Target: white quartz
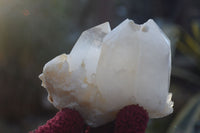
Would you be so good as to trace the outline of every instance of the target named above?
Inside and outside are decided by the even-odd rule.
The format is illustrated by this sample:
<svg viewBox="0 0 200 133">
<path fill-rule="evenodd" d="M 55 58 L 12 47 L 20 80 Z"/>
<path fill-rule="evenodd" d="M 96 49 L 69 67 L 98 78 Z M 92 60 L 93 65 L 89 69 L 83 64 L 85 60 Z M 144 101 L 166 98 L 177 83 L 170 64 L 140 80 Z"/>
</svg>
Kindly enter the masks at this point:
<svg viewBox="0 0 200 133">
<path fill-rule="evenodd" d="M 39 76 L 42 81 L 42 86 L 47 89 L 49 95 L 48 99 L 55 107 L 59 109 L 67 107 L 76 109 L 83 117 L 88 125 L 95 127 L 102 125 L 115 119 L 116 113 L 122 108 L 127 105 L 134 104 L 138 104 L 147 110 L 150 118 L 158 118 L 166 116 L 173 112 L 173 103 L 171 100 L 172 94 L 168 92 L 170 82 L 171 62 L 171 58 L 170 41 L 153 20 L 149 20 L 145 23 L 141 25 L 136 24 L 131 20 L 127 19 L 111 31 L 110 27 L 108 22 L 102 24 L 83 32 L 69 55 L 63 54 L 54 58 L 45 65 L 43 69 L 43 73 Z"/>
</svg>

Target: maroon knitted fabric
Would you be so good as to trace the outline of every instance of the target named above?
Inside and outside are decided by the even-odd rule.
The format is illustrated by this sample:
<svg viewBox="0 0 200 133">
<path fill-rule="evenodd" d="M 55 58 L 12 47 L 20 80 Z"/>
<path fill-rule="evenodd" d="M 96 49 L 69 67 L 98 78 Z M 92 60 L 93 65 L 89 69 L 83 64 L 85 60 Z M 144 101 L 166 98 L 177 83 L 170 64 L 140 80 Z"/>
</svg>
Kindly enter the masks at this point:
<svg viewBox="0 0 200 133">
<path fill-rule="evenodd" d="M 141 107 L 137 105 L 129 105 L 120 110 L 117 116 L 115 124 L 115 133 L 145 133 L 145 130 L 147 126 L 148 120 L 149 119 L 147 111 L 145 110 Z"/>
<path fill-rule="evenodd" d="M 46 124 L 41 126 L 37 129 L 34 131 L 28 133 L 82 133 L 84 129 L 84 122 L 82 118 L 78 112 L 77 111 L 66 108 L 58 112 L 52 119 L 48 120 Z"/>
<path fill-rule="evenodd" d="M 113 122 L 110 123 L 97 128 L 89 128 L 91 127 L 87 126 L 84 132 L 84 127 L 85 125 L 83 120 L 79 113 L 77 111 L 66 108 L 58 112 L 52 119 L 48 120 L 46 124 L 41 126 L 37 129 L 34 131 L 28 133 L 99 133 L 97 132 L 106 133 L 112 133 L 114 128 L 114 133 L 144 133 L 147 126 L 148 120 L 148 114 L 146 110 L 145 110 L 141 107 L 137 105 L 129 105 L 120 110 L 116 117 L 115 126 L 112 124 Z"/>
</svg>

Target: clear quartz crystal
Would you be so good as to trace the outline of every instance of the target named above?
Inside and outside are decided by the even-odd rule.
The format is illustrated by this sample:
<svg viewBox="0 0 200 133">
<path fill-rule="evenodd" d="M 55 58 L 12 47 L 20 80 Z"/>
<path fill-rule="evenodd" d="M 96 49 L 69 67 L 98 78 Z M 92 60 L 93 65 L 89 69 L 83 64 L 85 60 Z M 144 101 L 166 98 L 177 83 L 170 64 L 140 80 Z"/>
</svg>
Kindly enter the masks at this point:
<svg viewBox="0 0 200 133">
<path fill-rule="evenodd" d="M 127 105 L 134 104 L 138 104 L 147 110 L 150 118 L 158 118 L 163 117 L 173 112 L 173 103 L 171 100 L 172 94 L 168 92 L 170 80 L 171 64 L 171 60 L 170 41 L 152 19 L 141 25 L 136 24 L 131 20 L 127 19 L 111 31 L 110 27 L 108 22 L 102 24 L 83 32 L 69 55 L 63 54 L 48 62 L 43 69 L 43 73 L 39 76 L 42 81 L 42 86 L 47 89 L 49 95 L 48 99 L 55 107 L 59 109 L 67 107 L 76 109 L 83 117 L 88 125 L 95 127 L 102 125 L 115 119 L 116 113 L 122 108 Z"/>
<path fill-rule="evenodd" d="M 150 117 L 153 118 L 162 117 L 172 112 L 172 108 L 166 108 L 166 106 L 169 106 L 167 102 L 169 84 L 170 80 L 171 65 L 171 61 L 170 42 L 164 34 L 159 28 L 153 20 L 148 20 L 145 24 L 141 25 L 137 25 L 131 20 L 127 19 L 112 31 L 105 37 L 103 41 L 101 55 L 99 60 L 99 64 L 97 68 L 97 85 L 101 93 L 105 97 L 108 110 L 116 110 L 123 107 L 125 105 L 134 104 L 138 104 L 144 107 L 148 112 Z M 117 104 L 113 104 L 114 100 Z"/>
<path fill-rule="evenodd" d="M 110 26 L 108 22 L 104 23 L 95 27 L 83 32 L 73 48 L 69 55 L 69 57 L 70 67 L 71 71 L 78 69 L 79 69 L 83 62 L 87 71 L 87 77 L 89 82 L 91 82 L 92 78 L 92 75 L 96 74 L 96 70 L 101 50 L 102 45 L 102 41 L 105 36 L 106 35 L 111 31 Z"/>
</svg>

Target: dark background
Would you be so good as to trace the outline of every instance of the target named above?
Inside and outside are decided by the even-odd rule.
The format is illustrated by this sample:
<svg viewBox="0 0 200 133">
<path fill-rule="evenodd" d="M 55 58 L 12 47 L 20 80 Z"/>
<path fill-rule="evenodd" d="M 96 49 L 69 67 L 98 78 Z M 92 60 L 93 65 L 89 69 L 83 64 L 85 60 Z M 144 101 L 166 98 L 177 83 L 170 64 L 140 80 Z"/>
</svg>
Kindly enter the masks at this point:
<svg viewBox="0 0 200 133">
<path fill-rule="evenodd" d="M 173 100 L 175 103 L 173 114 L 162 119 L 150 120 L 147 133 L 165 133 L 171 128 L 178 126 L 173 124 L 188 101 L 200 92 L 200 0 L 40 0 L 0 0 L 0 132 L 5 133 L 23 133 L 28 132 L 52 117 L 57 110 L 46 100 L 47 92 L 41 86 L 41 81 L 37 78 L 42 71 L 44 64 L 54 57 L 63 53 L 69 53 L 78 38 L 83 31 L 89 28 L 109 20 L 112 28 L 127 18 L 131 19 L 140 24 L 146 22 L 149 18 L 153 18 L 159 25 L 171 40 L 173 63 L 170 92 L 173 92 Z"/>
</svg>

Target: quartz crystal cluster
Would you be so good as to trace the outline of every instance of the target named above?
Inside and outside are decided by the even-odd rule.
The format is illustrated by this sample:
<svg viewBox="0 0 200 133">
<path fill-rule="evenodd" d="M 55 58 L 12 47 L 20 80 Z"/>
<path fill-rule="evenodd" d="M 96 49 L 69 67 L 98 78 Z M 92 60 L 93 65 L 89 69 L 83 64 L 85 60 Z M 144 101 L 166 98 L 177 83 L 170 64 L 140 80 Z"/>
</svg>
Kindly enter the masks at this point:
<svg viewBox="0 0 200 133">
<path fill-rule="evenodd" d="M 149 19 L 146 23 L 139 25 L 134 23 L 132 20 L 127 19 L 111 31 L 111 29 L 108 22 L 102 24 L 83 32 L 70 53 L 57 56 L 46 64 L 43 69 L 43 73 L 39 76 L 42 81 L 42 86 L 47 89 L 49 101 L 58 109 L 66 108 L 72 108 L 77 110 L 85 120 L 88 125 L 95 127 L 102 125 L 113 120 L 114 120 L 116 113 L 125 106 L 133 104 L 137 104 L 146 109 L 150 118 L 158 118 L 166 116 L 173 112 L 173 103 L 171 100 L 172 94 L 168 92 L 170 82 L 171 64 L 171 58 L 170 41 L 153 20 Z"/>
</svg>

